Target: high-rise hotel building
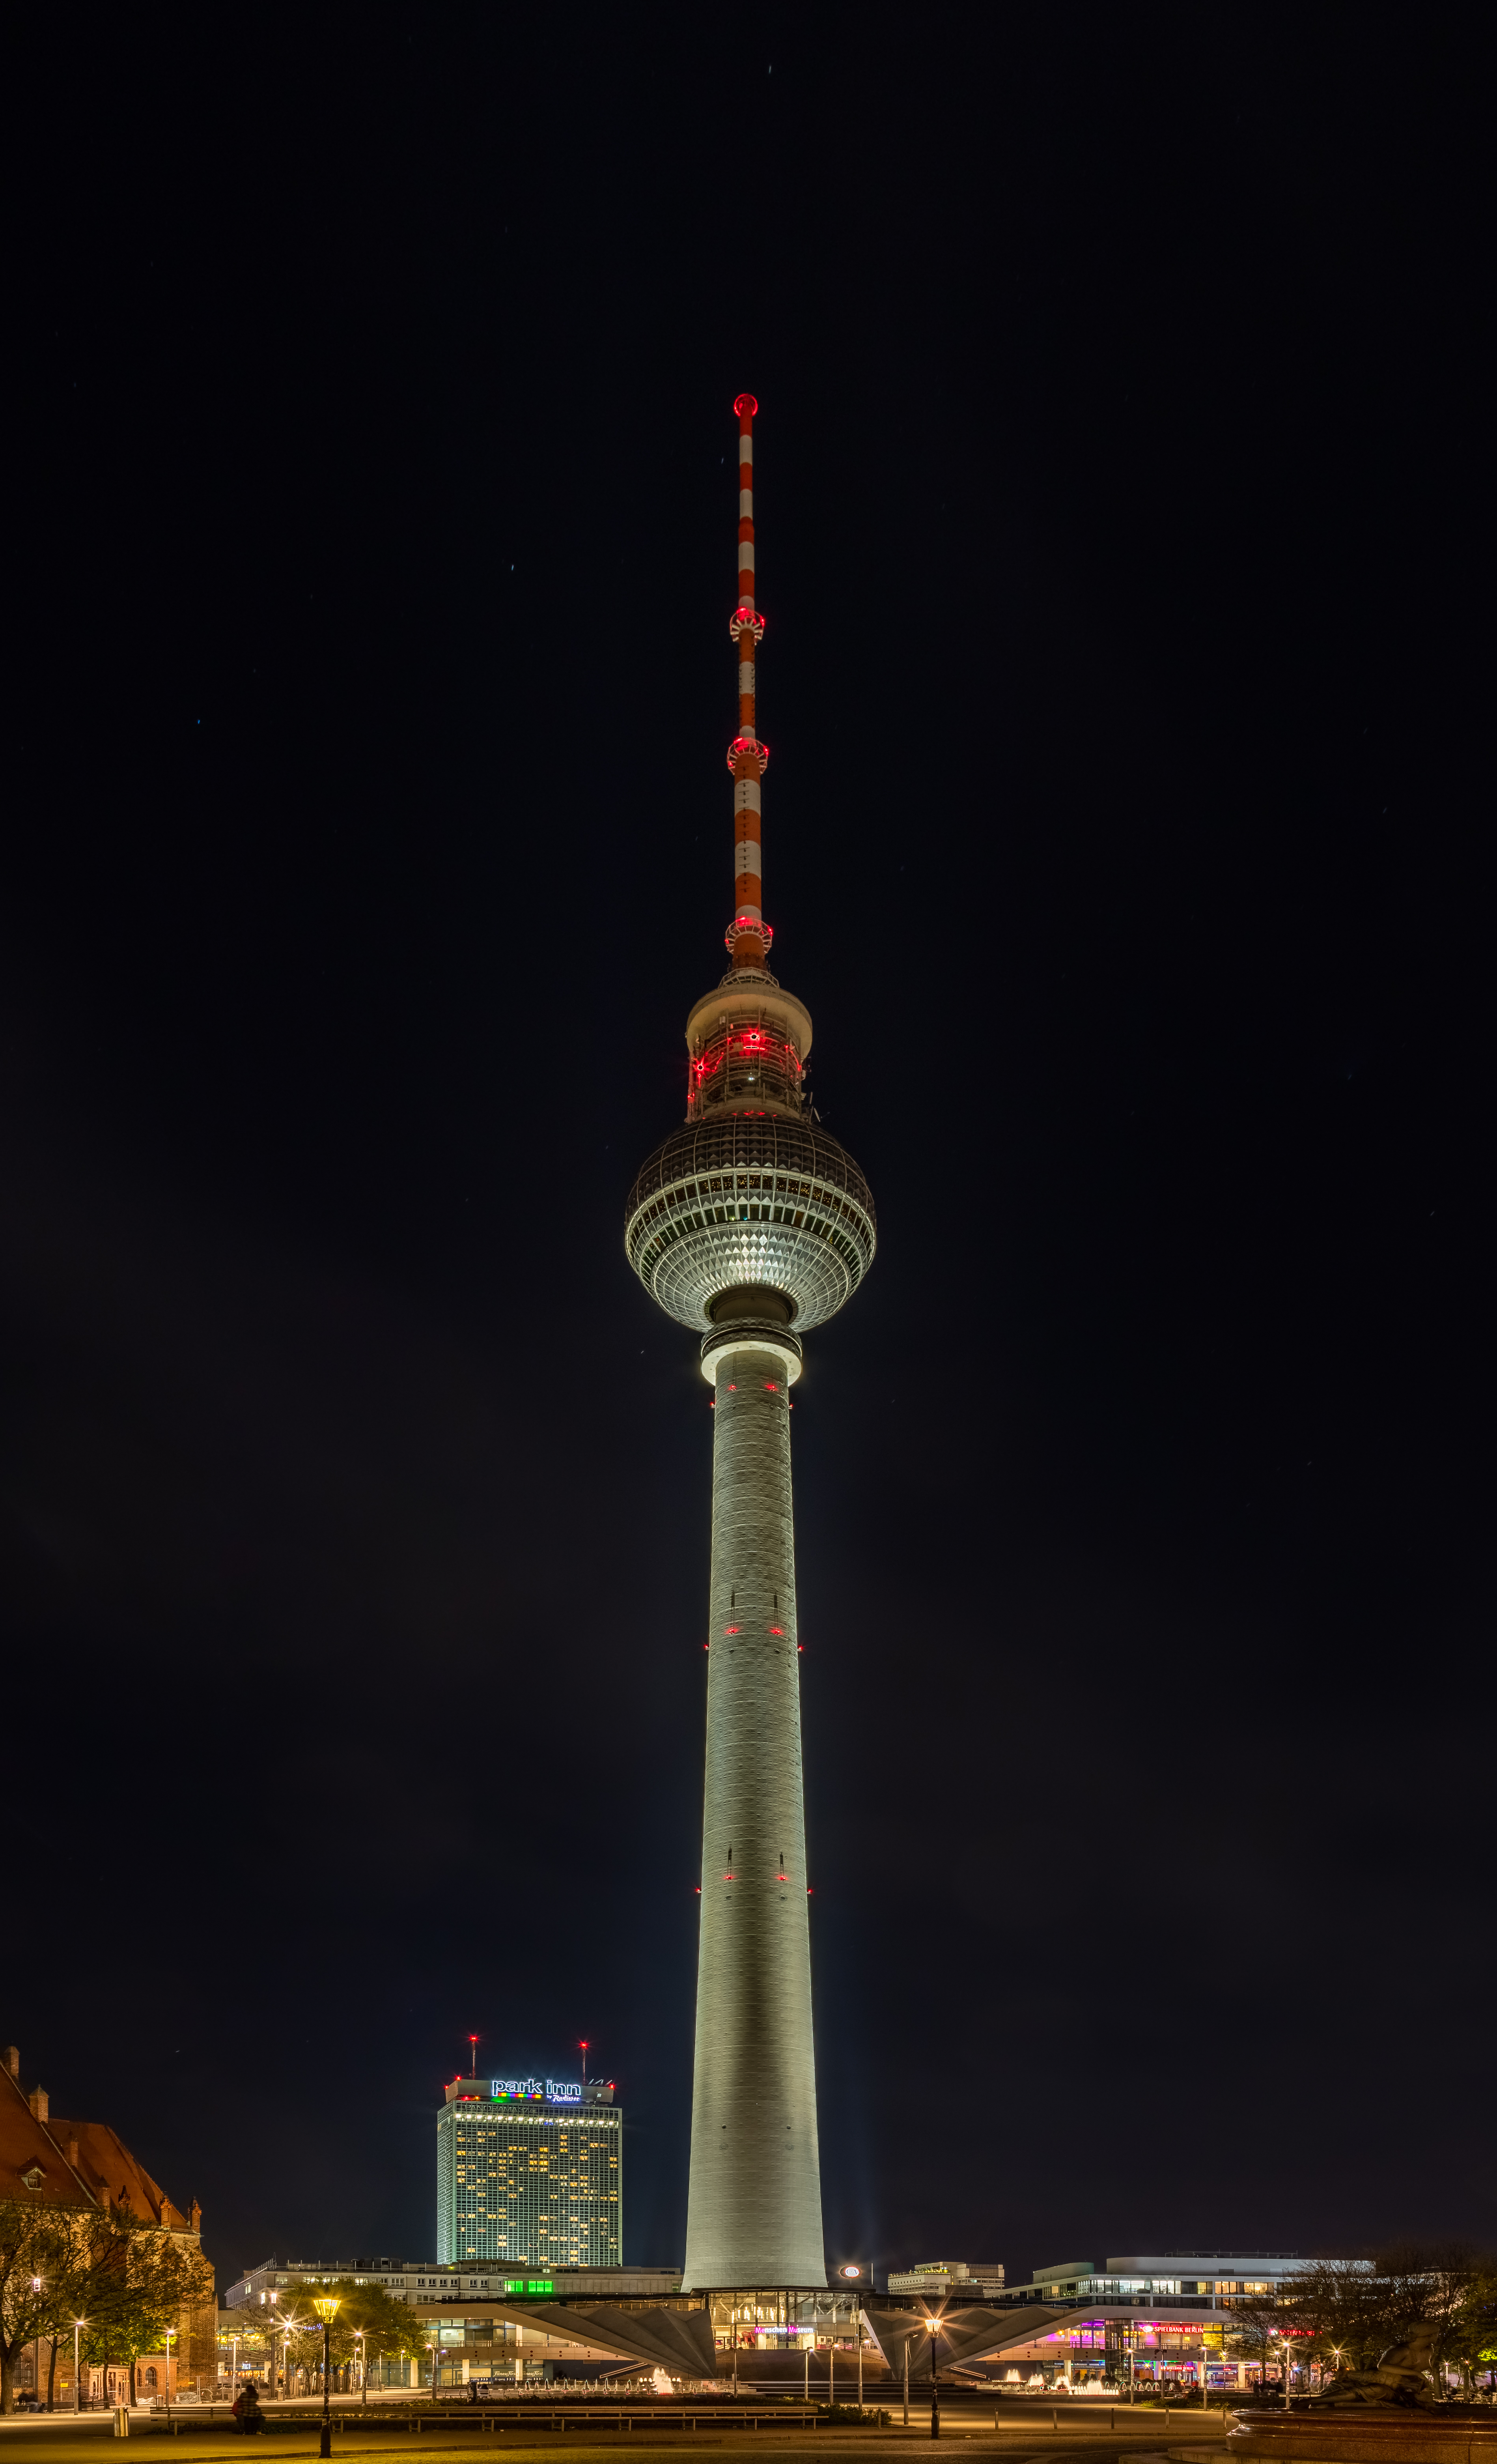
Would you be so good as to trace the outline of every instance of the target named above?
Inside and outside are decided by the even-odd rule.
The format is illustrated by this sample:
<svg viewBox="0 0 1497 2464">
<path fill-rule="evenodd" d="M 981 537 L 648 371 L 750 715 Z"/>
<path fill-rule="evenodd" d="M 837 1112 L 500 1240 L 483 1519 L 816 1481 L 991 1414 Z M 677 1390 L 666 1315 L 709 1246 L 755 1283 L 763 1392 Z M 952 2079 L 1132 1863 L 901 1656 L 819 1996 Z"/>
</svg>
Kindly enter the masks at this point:
<svg viewBox="0 0 1497 2464">
<path fill-rule="evenodd" d="M 533 2276 L 549 2268 L 618 2266 L 622 2256 L 621 2118 L 611 2084 L 458 2078 L 447 2086 L 438 2123 L 437 2253 L 440 2264 L 460 2266 L 470 2260 L 498 2261 Z"/>
</svg>

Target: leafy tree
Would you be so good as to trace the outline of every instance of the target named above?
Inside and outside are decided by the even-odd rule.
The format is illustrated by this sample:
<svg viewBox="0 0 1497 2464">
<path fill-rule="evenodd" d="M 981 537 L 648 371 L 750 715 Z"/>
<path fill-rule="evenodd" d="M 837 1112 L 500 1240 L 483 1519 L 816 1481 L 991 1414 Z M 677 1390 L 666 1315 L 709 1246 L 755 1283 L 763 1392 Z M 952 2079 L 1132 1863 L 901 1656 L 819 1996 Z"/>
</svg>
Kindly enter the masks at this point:
<svg viewBox="0 0 1497 2464">
<path fill-rule="evenodd" d="M 50 2393 L 54 2378 L 57 2342 L 71 2335 L 75 2320 L 85 2321 L 79 2351 L 87 2361 L 134 2365 L 142 2352 L 160 2348 L 166 2328 L 180 2328 L 184 2310 L 212 2294 L 212 2272 L 194 2240 L 108 2210 L 62 2209 L 0 2201 L 0 2413 L 12 2411 L 15 2365 L 24 2344 L 42 2338 L 51 2343 Z"/>
<path fill-rule="evenodd" d="M 342 2297 L 337 2324 L 347 2329 L 351 2345 L 361 2336 L 365 2366 L 363 2395 L 367 2402 L 367 2365 L 386 2358 L 410 2357 L 423 2349 L 424 2332 L 410 2306 L 380 2285 L 359 2284 L 346 2279 L 332 2289 Z"/>
<path fill-rule="evenodd" d="M 27 2201 L 0 2200 L 0 2415 L 13 2412 L 15 2368 L 24 2346 L 41 2338 L 56 2339 L 65 2316 L 69 2322 L 76 2313 L 66 2307 L 67 2289 L 76 2273 L 78 2220 L 68 2212 Z"/>
<path fill-rule="evenodd" d="M 1487 2257 L 1478 2262 L 1449 2317 L 1441 2355 L 1459 2369 L 1467 2400 L 1475 2397 L 1478 2376 L 1490 2375 L 1497 2361 L 1497 2259 Z"/>
<path fill-rule="evenodd" d="M 136 2366 L 141 2354 L 162 2349 L 167 2328 L 180 2329 L 184 2314 L 211 2291 L 211 2270 L 194 2241 L 113 2213 L 98 2220 L 90 2266 L 74 2286 L 79 2307 L 70 2315 L 86 2319 L 84 2350 L 90 2362 L 125 2365 L 133 2385 Z"/>
</svg>

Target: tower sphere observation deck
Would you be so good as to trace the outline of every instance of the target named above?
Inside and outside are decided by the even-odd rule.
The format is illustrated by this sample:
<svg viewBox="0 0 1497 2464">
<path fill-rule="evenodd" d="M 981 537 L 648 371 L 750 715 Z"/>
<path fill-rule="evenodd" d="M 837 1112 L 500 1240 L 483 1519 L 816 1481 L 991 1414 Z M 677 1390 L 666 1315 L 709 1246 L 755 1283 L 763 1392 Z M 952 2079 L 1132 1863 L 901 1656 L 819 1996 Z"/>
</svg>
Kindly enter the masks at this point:
<svg viewBox="0 0 1497 2464">
<path fill-rule="evenodd" d="M 816 1119 L 803 1086 L 813 1022 L 769 969 L 771 934 L 762 909 L 762 783 L 769 752 L 756 731 L 756 661 L 766 627 L 755 602 L 752 422 L 758 404 L 740 396 L 738 598 L 728 627 L 738 651 L 739 726 L 727 753 L 734 802 L 735 913 L 725 936 L 732 964 L 687 1018 L 687 1116 L 641 1166 L 626 1205 L 625 1244 L 630 1264 L 659 1306 L 699 1336 L 703 1372 L 714 1388 L 712 1553 L 707 1627 L 707 1716 L 692 2138 L 683 2289 L 825 2286 L 812 2008 L 789 1411 L 806 1332 L 832 1317 L 855 1293 L 875 1258 L 874 1202 L 857 1164 Z"/>
</svg>

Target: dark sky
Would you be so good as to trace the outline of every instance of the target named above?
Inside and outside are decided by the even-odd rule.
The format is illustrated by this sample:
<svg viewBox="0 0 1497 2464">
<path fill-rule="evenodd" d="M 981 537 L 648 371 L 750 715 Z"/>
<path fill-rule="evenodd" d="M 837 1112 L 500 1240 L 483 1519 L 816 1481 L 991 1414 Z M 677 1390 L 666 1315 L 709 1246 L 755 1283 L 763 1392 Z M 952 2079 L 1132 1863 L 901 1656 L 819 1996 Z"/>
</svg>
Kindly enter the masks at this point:
<svg viewBox="0 0 1497 2464">
<path fill-rule="evenodd" d="M 803 10 L 32 11 L 11 58 L 11 698 L 0 965 L 6 1976 L 0 2025 L 60 2110 L 109 2118 L 205 2226 L 215 2261 L 432 2250 L 434 2103 L 476 2029 L 491 2064 L 563 2069 L 585 2034 L 626 2106 L 626 2255 L 683 2251 L 698 1869 L 711 1420 L 690 1337 L 653 1310 L 621 1255 L 628 1182 L 683 1111 L 685 1011 L 721 973 L 729 907 L 735 392 L 756 391 L 767 882 L 778 973 L 814 1015 L 817 1102 L 876 1192 L 881 1249 L 865 1291 L 813 1345 L 794 1420 L 825 2210 L 830 2251 L 1033 2262 L 1133 2248 L 1356 2248 L 1397 2232 L 1497 2234 L 1491 1950 L 1492 1190 L 1489 93 L 1479 13 L 1172 6 Z"/>
</svg>

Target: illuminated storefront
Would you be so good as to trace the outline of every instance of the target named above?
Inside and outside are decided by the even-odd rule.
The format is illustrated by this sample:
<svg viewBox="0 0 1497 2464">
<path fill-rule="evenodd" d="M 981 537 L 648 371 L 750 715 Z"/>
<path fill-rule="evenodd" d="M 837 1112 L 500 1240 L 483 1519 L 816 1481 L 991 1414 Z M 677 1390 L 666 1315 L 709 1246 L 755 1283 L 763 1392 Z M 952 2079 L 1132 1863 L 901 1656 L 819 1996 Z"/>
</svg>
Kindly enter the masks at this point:
<svg viewBox="0 0 1497 2464">
<path fill-rule="evenodd" d="M 747 2289 L 712 2294 L 710 2303 L 714 2345 L 722 2352 L 737 2349 L 741 2353 L 797 2353 L 835 2345 L 856 2352 L 860 2335 L 861 2297 L 857 2288 L 838 2286 L 822 2291 Z"/>
<path fill-rule="evenodd" d="M 1090 2382 L 1119 2389 L 1173 2384 L 1199 2387 L 1204 2373 L 1208 2387 L 1237 2386 L 1240 2365 L 1226 2357 L 1224 2343 L 1231 2322 L 1220 2314 L 1203 2319 L 1199 2314 L 1140 2316 L 1133 2310 L 1100 2308 L 1004 2346 L 987 2370 L 1011 2386 L 1025 2386 L 1037 2377 L 1047 2386 L 1063 2382 L 1080 2393 Z"/>
</svg>

